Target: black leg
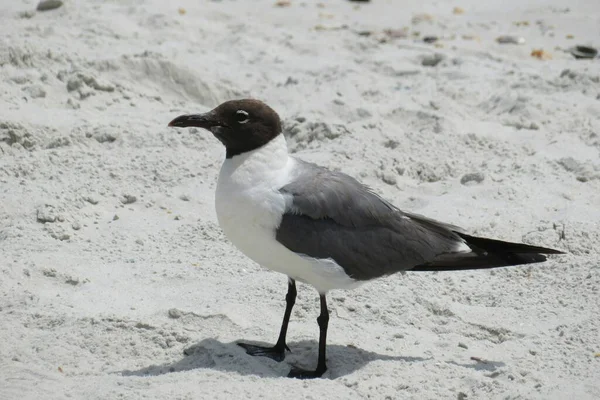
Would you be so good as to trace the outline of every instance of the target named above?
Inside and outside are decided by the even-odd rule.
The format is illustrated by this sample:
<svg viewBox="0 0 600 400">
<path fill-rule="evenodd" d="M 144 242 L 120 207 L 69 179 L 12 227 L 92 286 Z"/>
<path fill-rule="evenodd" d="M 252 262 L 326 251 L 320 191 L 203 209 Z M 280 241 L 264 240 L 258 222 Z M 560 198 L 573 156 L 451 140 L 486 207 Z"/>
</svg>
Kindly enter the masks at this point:
<svg viewBox="0 0 600 400">
<path fill-rule="evenodd" d="M 294 306 L 297 294 L 295 282 L 293 279 L 289 279 L 288 284 L 288 291 L 286 297 L 286 308 L 278 340 L 274 347 L 265 347 L 242 343 L 238 343 L 238 345 L 245 349 L 247 354 L 254 356 L 265 356 L 279 362 L 283 361 L 285 357 L 285 349 L 290 350 L 286 344 L 286 336 L 289 322 L 293 306 Z"/>
<path fill-rule="evenodd" d="M 320 295 L 320 303 L 321 311 L 320 315 L 317 319 L 320 331 L 319 342 L 319 350 L 317 368 L 313 371 L 304 370 L 296 367 L 293 367 L 288 376 L 289 377 L 301 379 L 308 379 L 321 377 L 327 371 L 326 360 L 326 344 L 327 332 L 329 317 L 329 313 L 327 308 L 326 297 L 325 295 Z"/>
</svg>

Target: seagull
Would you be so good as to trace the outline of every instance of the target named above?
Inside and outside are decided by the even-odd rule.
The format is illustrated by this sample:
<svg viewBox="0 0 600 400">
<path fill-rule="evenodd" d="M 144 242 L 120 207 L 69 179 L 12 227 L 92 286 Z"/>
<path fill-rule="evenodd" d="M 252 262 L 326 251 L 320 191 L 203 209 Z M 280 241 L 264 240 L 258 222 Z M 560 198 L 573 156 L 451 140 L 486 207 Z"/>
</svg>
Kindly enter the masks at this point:
<svg viewBox="0 0 600 400">
<path fill-rule="evenodd" d="M 274 346 L 266 347 L 238 342 L 248 355 L 269 357 L 279 362 L 284 360 L 287 348 L 286 337 L 291 313 L 297 296 L 296 281 L 307 283 L 318 291 L 320 300 L 318 361 L 315 370 L 293 367 L 287 377 L 306 379 L 321 377 L 326 371 L 326 342 L 329 318 L 326 295 L 331 289 L 352 289 L 365 282 L 404 271 L 447 271 L 484 269 L 542 262 L 546 260 L 545 254 L 565 254 L 558 250 L 473 236 L 466 233 L 459 227 L 400 210 L 352 177 L 293 157 L 289 154 L 278 114 L 266 104 L 256 99 L 228 100 L 205 114 L 180 115 L 169 123 L 170 127 L 197 127 L 210 131 L 226 148 L 226 157 L 220 169 L 215 197 L 216 212 L 219 224 L 227 238 L 245 255 L 262 266 L 287 275 L 288 281 L 285 312 L 278 339 Z"/>
</svg>

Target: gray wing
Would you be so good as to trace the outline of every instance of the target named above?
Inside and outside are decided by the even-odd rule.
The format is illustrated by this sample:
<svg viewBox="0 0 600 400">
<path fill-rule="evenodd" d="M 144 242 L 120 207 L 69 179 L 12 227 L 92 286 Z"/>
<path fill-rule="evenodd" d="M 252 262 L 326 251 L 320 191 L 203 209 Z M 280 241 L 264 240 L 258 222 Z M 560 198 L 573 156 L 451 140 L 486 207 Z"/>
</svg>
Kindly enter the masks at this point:
<svg viewBox="0 0 600 400">
<path fill-rule="evenodd" d="M 292 197 L 291 205 L 284 215 L 276 233 L 276 239 L 290 250 L 315 258 L 332 258 L 354 279 L 366 280 L 401 271 L 432 262 L 441 256 L 455 253 L 459 245 L 465 241 L 455 232 L 458 228 L 416 215 L 404 213 L 375 194 L 367 187 L 347 175 L 329 170 L 306 162 L 298 161 L 299 173 L 292 182 L 280 189 L 281 192 Z"/>
</svg>

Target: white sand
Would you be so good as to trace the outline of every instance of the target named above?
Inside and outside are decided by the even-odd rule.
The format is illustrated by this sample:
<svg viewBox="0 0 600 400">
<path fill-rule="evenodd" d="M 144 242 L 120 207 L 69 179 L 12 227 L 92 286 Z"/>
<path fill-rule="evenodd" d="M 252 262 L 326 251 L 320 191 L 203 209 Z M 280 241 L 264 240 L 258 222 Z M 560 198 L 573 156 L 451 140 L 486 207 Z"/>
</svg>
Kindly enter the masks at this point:
<svg viewBox="0 0 600 400">
<path fill-rule="evenodd" d="M 57 10 L 34 13 L 36 0 L 0 2 L 0 399 L 232 399 L 236 398 L 391 399 L 600 399 L 600 240 L 600 63 L 577 60 L 563 50 L 575 44 L 600 45 L 600 2 L 594 1 L 523 0 L 442 2 L 374 0 L 361 6 L 342 0 L 317 2 L 292 0 L 289 7 L 274 7 L 274 0 L 68 1 Z M 301 284 L 288 338 L 293 351 L 283 363 L 248 356 L 233 343 L 240 339 L 271 343 L 276 339 L 284 307 L 286 277 L 258 267 L 233 248 L 218 228 L 213 205 L 215 181 L 225 151 L 209 133 L 167 129 L 167 122 L 181 113 L 206 110 L 225 100 L 245 96 L 260 98 L 278 110 L 285 124 L 290 146 L 299 157 L 353 174 L 400 207 L 462 226 L 473 233 L 563 249 L 570 253 L 536 266 L 477 272 L 396 275 L 349 292 L 330 292 L 329 370 L 322 380 L 304 381 L 285 379 L 291 364 L 310 366 L 316 363 L 318 302 L 315 290 Z M 494 39 L 503 33 L 525 37 L 525 45 L 499 45 Z M 382 42 L 385 30 L 406 27 L 410 36 Z M 443 37 L 438 48 L 412 36 L 416 32 Z M 445 58 L 435 67 L 422 66 L 422 59 L 438 53 Z M 484 181 L 460 184 L 468 173 L 483 173 Z M 540 47 L 553 57 L 542 61 L 529 54 Z M 453 7 L 462 6 L 464 14 L 454 15 Z"/>
</svg>

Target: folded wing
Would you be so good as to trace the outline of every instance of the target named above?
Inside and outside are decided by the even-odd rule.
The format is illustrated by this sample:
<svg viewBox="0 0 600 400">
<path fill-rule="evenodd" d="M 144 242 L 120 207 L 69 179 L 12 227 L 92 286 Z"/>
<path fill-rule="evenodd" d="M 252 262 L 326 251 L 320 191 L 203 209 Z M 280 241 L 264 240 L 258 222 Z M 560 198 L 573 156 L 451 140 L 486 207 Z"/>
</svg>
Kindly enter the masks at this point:
<svg viewBox="0 0 600 400">
<path fill-rule="evenodd" d="M 555 250 L 476 237 L 465 234 L 460 228 L 417 215 L 403 212 L 378 196 L 367 187 L 345 174 L 331 171 L 313 164 L 298 161 L 298 174 L 292 182 L 280 189 L 284 195 L 290 196 L 290 204 L 276 233 L 276 239 L 289 249 L 297 253 L 320 259 L 332 259 L 344 269 L 348 275 L 357 280 L 366 280 L 406 270 L 427 271 L 487 268 L 544 261 L 543 253 L 550 254 L 561 253 Z"/>
</svg>

